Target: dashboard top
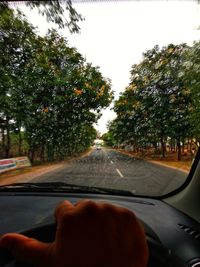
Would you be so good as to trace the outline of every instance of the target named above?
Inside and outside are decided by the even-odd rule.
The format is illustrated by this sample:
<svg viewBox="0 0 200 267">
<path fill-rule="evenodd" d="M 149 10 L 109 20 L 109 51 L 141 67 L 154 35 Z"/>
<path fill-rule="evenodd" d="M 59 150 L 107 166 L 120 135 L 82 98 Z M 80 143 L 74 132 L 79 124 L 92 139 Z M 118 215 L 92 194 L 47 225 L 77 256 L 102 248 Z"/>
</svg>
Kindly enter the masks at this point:
<svg viewBox="0 0 200 267">
<path fill-rule="evenodd" d="M 82 199 L 91 199 L 98 202 L 107 202 L 127 208 L 133 211 L 143 224 L 147 235 L 160 242 L 164 246 L 169 249 L 186 263 L 198 258 L 200 258 L 200 224 L 186 215 L 160 200 L 147 198 L 116 196 L 93 194 L 63 193 L 46 193 L 42 194 L 32 193 L 0 193 L 0 235 L 10 232 L 22 232 L 27 229 L 39 227 L 42 225 L 53 224 L 55 221 L 53 213 L 55 208 L 58 203 L 66 199 L 74 203 Z"/>
</svg>

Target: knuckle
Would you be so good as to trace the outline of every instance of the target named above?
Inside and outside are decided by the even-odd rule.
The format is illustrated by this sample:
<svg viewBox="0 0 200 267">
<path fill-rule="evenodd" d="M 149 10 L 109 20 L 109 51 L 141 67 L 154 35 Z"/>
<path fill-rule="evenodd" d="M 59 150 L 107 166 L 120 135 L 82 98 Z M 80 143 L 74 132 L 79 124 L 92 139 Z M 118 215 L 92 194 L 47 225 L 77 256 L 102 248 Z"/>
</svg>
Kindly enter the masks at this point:
<svg viewBox="0 0 200 267">
<path fill-rule="evenodd" d="M 70 225 L 74 219 L 75 215 L 74 217 L 74 212 L 72 211 L 67 211 L 63 212 L 60 216 L 60 220 L 61 224 L 65 225 L 66 226 Z"/>
<path fill-rule="evenodd" d="M 109 211 L 107 212 L 111 211 L 114 211 L 115 210 L 115 206 L 111 205 L 113 204 L 108 203 L 104 203 L 103 202 L 102 207 L 104 211 Z"/>
<path fill-rule="evenodd" d="M 104 217 L 108 219 L 112 217 L 113 218 L 117 217 L 117 210 L 116 206 L 113 205 L 109 203 L 105 203 L 101 205 L 101 210 Z"/>
<path fill-rule="evenodd" d="M 98 204 L 95 202 L 91 200 L 87 199 L 85 200 L 81 200 L 81 201 L 77 203 L 77 208 L 79 208 L 83 210 L 93 209 L 97 209 L 98 208 Z"/>
<path fill-rule="evenodd" d="M 137 220 L 135 214 L 130 210 L 126 208 L 119 206 L 115 206 L 111 204 L 107 203 L 103 204 L 103 209 L 106 215 L 107 214 L 111 216 L 116 217 L 128 222 L 132 221 L 132 222 Z"/>
<path fill-rule="evenodd" d="M 92 212 L 93 213 L 97 211 L 98 211 L 99 207 L 98 204 L 90 200 L 88 200 L 85 204 L 84 208 L 83 206 L 84 211 L 88 213 L 88 212 L 91 213 Z"/>
</svg>

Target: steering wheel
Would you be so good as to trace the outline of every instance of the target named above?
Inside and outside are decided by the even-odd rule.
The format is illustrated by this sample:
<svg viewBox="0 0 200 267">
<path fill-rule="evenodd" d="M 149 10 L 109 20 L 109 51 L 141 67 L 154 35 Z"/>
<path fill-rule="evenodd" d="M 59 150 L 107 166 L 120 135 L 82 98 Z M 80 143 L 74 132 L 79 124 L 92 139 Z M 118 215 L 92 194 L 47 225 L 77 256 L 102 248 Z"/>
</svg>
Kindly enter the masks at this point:
<svg viewBox="0 0 200 267">
<path fill-rule="evenodd" d="M 186 267 L 185 263 L 182 262 L 179 258 L 172 254 L 170 250 L 162 245 L 159 241 L 154 239 L 150 236 L 147 233 L 147 239 L 149 250 L 149 260 L 148 267 Z M 22 232 L 20 233 L 22 234 L 29 237 L 37 239 L 44 242 L 51 242 L 55 240 L 56 226 L 56 224 L 47 224 L 39 227 L 30 229 Z M 6 250 L 4 249 L 0 249 L 0 267 L 33 267 L 32 265 L 24 264 L 25 263 L 16 262 L 12 255 Z"/>
</svg>

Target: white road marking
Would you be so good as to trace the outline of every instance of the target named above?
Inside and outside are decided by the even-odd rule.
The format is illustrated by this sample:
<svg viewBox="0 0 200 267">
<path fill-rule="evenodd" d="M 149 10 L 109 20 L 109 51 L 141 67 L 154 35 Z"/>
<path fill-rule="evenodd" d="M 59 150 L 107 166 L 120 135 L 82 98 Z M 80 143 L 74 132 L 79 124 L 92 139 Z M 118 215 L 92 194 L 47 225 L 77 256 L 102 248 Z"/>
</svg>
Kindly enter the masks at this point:
<svg viewBox="0 0 200 267">
<path fill-rule="evenodd" d="M 118 171 L 120 170 L 116 168 L 116 170 L 122 179 L 124 177 L 120 171 Z"/>
<path fill-rule="evenodd" d="M 111 164 L 114 164 L 112 160 L 111 159 Z"/>
</svg>

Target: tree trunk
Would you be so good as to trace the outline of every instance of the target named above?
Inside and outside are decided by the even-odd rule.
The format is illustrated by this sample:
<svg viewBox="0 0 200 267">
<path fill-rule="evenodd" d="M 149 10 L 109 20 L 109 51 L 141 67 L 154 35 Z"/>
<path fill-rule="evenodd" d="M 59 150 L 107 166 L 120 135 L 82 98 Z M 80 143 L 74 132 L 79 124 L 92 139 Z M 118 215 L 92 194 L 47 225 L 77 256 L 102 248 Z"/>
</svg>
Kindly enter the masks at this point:
<svg viewBox="0 0 200 267">
<path fill-rule="evenodd" d="M 7 117 L 6 122 L 6 139 L 7 143 L 6 141 L 5 152 L 5 157 L 8 158 L 9 158 L 10 154 L 10 143 L 11 145 L 10 135 L 9 120 Z"/>
<path fill-rule="evenodd" d="M 177 143 L 177 147 L 178 157 L 178 161 L 181 161 L 181 149 L 180 138 L 178 138 Z"/>
<path fill-rule="evenodd" d="M 4 158 L 6 153 L 5 152 L 5 135 L 4 128 L 1 129 L 2 139 L 2 158 Z"/>
<path fill-rule="evenodd" d="M 22 137 L 20 127 L 19 129 L 19 137 L 18 150 L 18 155 L 21 156 L 22 154 Z"/>
<path fill-rule="evenodd" d="M 34 162 L 35 153 L 33 144 L 32 143 L 30 139 L 29 146 L 28 157 L 30 160 L 31 164 L 35 163 Z"/>
<path fill-rule="evenodd" d="M 55 154 L 54 150 L 56 150 L 53 148 L 55 147 L 49 144 L 47 144 L 47 160 L 50 161 L 54 161 L 54 154 Z"/>
<path fill-rule="evenodd" d="M 41 148 L 40 155 L 40 159 L 43 163 L 45 160 L 45 145 L 43 144 Z"/>
<path fill-rule="evenodd" d="M 187 151 L 191 151 L 191 140 L 189 138 L 187 141 Z"/>
<path fill-rule="evenodd" d="M 185 151 L 185 143 L 183 142 L 182 151 L 183 155 Z"/>
<path fill-rule="evenodd" d="M 161 137 L 161 141 L 160 139 L 161 143 L 162 157 L 165 158 L 166 156 L 166 145 L 163 139 L 163 137 Z"/>
<path fill-rule="evenodd" d="M 170 146 L 170 151 L 172 154 L 173 150 L 173 143 L 171 141 Z"/>
<path fill-rule="evenodd" d="M 35 153 L 34 149 L 31 149 L 30 153 L 31 151 L 30 156 L 30 160 L 33 165 L 34 163 Z"/>
<path fill-rule="evenodd" d="M 189 150 L 192 155 L 192 150 L 193 142 L 191 139 L 190 144 Z"/>
<path fill-rule="evenodd" d="M 156 152 L 157 149 L 157 142 L 154 142 L 153 145 Z"/>
</svg>

